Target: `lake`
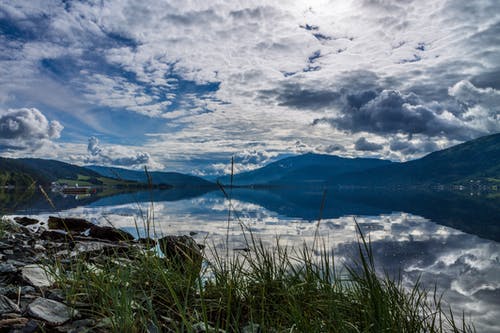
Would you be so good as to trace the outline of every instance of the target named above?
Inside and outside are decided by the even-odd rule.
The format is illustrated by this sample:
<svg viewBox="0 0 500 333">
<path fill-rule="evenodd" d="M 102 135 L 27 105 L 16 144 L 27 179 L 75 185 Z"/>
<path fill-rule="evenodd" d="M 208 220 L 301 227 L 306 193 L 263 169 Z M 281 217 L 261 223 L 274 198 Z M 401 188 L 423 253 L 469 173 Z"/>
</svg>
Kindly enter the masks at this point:
<svg viewBox="0 0 500 333">
<path fill-rule="evenodd" d="M 251 230 L 252 234 L 271 246 L 278 236 L 281 243 L 291 246 L 300 246 L 305 242 L 311 245 L 316 232 L 328 248 L 333 250 L 338 263 L 349 263 L 356 255 L 357 245 L 356 221 L 365 235 L 370 238 L 376 264 L 380 271 L 394 276 L 401 272 L 403 283 L 410 286 L 419 278 L 425 287 L 432 289 L 436 283 L 438 293 L 444 293 L 443 299 L 452 305 L 460 316 L 462 311 L 475 322 L 478 333 L 500 332 L 500 232 L 500 199 L 498 193 L 472 193 L 465 191 L 450 192 L 438 191 L 377 190 L 321 189 L 280 188 L 264 190 L 236 189 L 228 192 L 232 198 L 229 202 L 221 191 L 185 190 L 160 190 L 118 194 L 109 196 L 102 193 L 92 196 L 77 197 L 50 193 L 55 211 L 41 195 L 3 195 L 1 201 L 4 213 L 10 215 L 24 215 L 42 218 L 54 215 L 82 217 L 103 225 L 111 224 L 136 234 L 136 224 L 141 231 L 147 214 L 153 212 L 155 229 L 158 234 L 192 234 L 197 241 L 219 250 L 237 251 L 246 248 L 244 230 Z"/>
</svg>

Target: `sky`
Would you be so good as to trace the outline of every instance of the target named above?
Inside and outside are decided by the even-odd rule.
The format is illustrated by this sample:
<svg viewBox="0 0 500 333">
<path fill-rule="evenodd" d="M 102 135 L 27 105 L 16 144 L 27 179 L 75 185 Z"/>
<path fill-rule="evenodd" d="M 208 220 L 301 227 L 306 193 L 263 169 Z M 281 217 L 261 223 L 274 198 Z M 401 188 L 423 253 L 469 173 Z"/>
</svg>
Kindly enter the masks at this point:
<svg viewBox="0 0 500 333">
<path fill-rule="evenodd" d="M 233 155 L 237 172 L 253 169 L 285 156 L 310 152 L 348 157 L 372 157 L 403 161 L 420 157 L 430 152 L 482 136 L 500 132 L 500 2 L 496 0 L 419 0 L 209 1 L 109 0 L 105 1 L 1 0 L 0 5 L 0 156 L 52 158 L 79 165 L 96 164 L 139 169 L 145 165 L 154 170 L 177 171 L 205 176 L 226 174 Z"/>
</svg>

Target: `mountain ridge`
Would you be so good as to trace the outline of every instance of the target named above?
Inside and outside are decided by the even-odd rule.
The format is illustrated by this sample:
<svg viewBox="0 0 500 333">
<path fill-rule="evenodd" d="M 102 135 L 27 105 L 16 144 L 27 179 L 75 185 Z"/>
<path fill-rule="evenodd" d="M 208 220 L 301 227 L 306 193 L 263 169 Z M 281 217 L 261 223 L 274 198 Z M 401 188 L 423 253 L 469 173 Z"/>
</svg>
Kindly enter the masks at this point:
<svg viewBox="0 0 500 333">
<path fill-rule="evenodd" d="M 474 180 L 500 182 L 500 132 L 469 141 L 438 151 L 433 152 L 421 158 L 405 162 L 393 162 L 379 159 L 357 158 L 346 158 L 330 155 L 315 154 L 311 153 L 290 157 L 273 162 L 261 168 L 233 176 L 233 184 L 237 186 L 261 185 L 265 186 L 301 184 L 360 186 L 428 185 L 433 184 L 452 184 Z M 229 184 L 231 179 L 227 176 L 220 179 L 225 185 Z"/>
</svg>

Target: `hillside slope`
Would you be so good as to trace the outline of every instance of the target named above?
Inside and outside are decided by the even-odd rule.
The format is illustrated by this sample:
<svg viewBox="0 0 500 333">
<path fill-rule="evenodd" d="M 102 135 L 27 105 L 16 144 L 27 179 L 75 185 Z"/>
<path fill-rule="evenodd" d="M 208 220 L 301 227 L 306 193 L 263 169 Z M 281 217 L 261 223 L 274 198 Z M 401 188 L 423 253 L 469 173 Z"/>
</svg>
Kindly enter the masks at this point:
<svg viewBox="0 0 500 333">
<path fill-rule="evenodd" d="M 52 182 L 62 178 L 69 179 L 76 179 L 80 175 L 92 178 L 100 177 L 99 174 L 84 168 L 63 162 L 52 160 L 29 158 L 13 159 L 0 157 L 0 180 L 4 183 L 18 187 L 25 187 L 30 185 L 34 182 L 41 185 L 48 185 Z"/>
<path fill-rule="evenodd" d="M 216 185 L 199 177 L 173 172 L 161 172 L 156 171 L 152 172 L 149 172 L 154 185 L 168 184 L 174 187 L 212 187 Z M 145 171 L 137 171 L 120 168 L 89 165 L 91 166 L 86 166 L 86 168 L 103 176 L 146 183 L 148 182 L 147 176 Z"/>
<path fill-rule="evenodd" d="M 494 134 L 463 143 L 443 150 L 431 153 L 422 158 L 402 163 L 398 163 L 361 172 L 353 172 L 328 180 L 331 182 L 339 184 L 389 185 L 399 184 L 403 185 L 410 184 L 424 184 L 439 183 L 443 184 L 462 183 L 471 180 L 500 180 L 500 134 Z"/>
</svg>

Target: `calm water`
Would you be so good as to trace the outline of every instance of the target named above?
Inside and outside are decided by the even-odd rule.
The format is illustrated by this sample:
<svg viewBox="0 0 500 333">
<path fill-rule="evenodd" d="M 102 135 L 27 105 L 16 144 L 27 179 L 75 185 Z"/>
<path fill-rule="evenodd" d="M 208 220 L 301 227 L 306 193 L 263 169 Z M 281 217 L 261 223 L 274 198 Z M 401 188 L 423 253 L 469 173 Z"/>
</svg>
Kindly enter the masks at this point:
<svg viewBox="0 0 500 333">
<path fill-rule="evenodd" d="M 114 225 L 135 232 L 135 221 L 141 226 L 143 218 L 153 202 L 156 231 L 165 234 L 182 234 L 197 233 L 193 236 L 198 242 L 224 249 L 228 236 L 230 249 L 245 248 L 241 225 L 251 229 L 255 235 L 272 245 L 278 235 L 282 244 L 297 245 L 312 241 L 320 214 L 319 234 L 334 251 L 338 261 L 349 261 L 356 254 L 356 233 L 354 219 L 359 223 L 364 233 L 370 236 L 377 266 L 382 270 L 394 274 L 401 270 L 404 282 L 410 286 L 420 276 L 424 285 L 431 288 L 436 284 L 439 292 L 444 292 L 444 300 L 452 305 L 459 312 L 463 311 L 474 320 L 478 332 L 500 332 L 500 200 L 493 194 L 435 192 L 327 190 L 325 197 L 322 190 L 283 189 L 270 191 L 234 189 L 231 196 L 232 208 L 228 230 L 228 202 L 219 191 L 209 192 L 170 190 L 124 194 L 100 198 L 96 196 L 80 198 L 51 195 L 59 215 L 84 217 L 97 223 Z M 11 214 L 45 217 L 55 213 L 42 197 L 34 195 L 20 201 L 3 198 L 3 209 Z M 324 210 L 320 208 L 324 198 Z"/>
</svg>

